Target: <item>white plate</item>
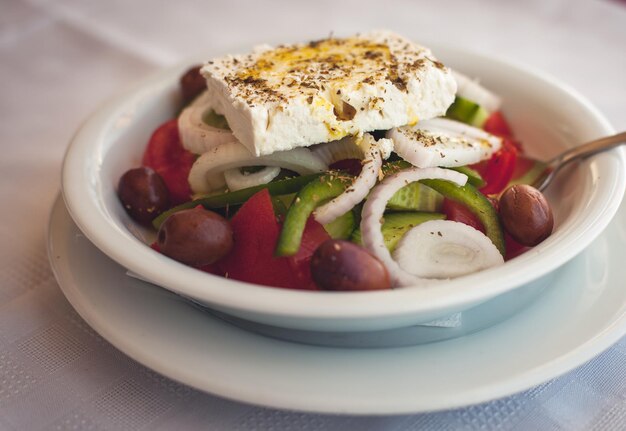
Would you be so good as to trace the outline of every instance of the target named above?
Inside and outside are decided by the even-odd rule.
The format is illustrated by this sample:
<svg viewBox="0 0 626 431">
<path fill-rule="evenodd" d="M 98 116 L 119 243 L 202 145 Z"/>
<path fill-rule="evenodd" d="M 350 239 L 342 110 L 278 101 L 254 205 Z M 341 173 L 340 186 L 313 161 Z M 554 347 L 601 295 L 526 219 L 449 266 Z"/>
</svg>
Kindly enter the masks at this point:
<svg viewBox="0 0 626 431">
<path fill-rule="evenodd" d="M 626 333 L 626 291 L 623 287 L 626 271 L 622 262 L 626 251 L 626 204 L 622 205 L 616 218 L 605 232 L 587 249 L 555 273 L 554 285 L 533 304 L 507 321 L 475 334 L 447 341 L 410 347 L 379 349 L 353 349 L 322 347 L 286 342 L 246 332 L 199 310 L 172 293 L 126 276 L 126 270 L 108 258 L 89 242 L 73 223 L 59 198 L 52 211 L 49 228 L 49 257 L 58 282 L 68 299 L 86 321 L 107 340 L 131 357 L 162 374 L 199 389 L 236 400 L 273 407 L 327 413 L 374 414 L 409 413 L 452 408 L 485 401 L 518 392 L 557 376 L 587 361 L 614 343 Z"/>
</svg>

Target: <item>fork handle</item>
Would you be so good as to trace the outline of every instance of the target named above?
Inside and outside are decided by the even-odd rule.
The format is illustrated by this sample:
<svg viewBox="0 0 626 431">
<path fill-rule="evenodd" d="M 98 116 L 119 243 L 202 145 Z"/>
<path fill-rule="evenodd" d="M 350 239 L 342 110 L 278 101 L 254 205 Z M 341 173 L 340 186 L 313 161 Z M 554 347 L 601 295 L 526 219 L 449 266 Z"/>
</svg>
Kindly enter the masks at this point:
<svg viewBox="0 0 626 431">
<path fill-rule="evenodd" d="M 577 146 L 563 153 L 556 158 L 550 161 L 549 165 L 560 165 L 560 167 L 575 160 L 582 159 L 590 156 L 616 147 L 625 143 L 626 143 L 626 132 L 622 132 L 617 134 L 601 138 L 579 146 Z"/>
<path fill-rule="evenodd" d="M 617 134 L 601 138 L 582 145 L 577 146 L 566 151 L 550 161 L 547 165 L 549 172 L 538 180 L 534 185 L 538 190 L 543 191 L 550 183 L 561 168 L 573 161 L 579 160 L 590 156 L 616 147 L 626 143 L 626 132 L 622 132 Z"/>
</svg>

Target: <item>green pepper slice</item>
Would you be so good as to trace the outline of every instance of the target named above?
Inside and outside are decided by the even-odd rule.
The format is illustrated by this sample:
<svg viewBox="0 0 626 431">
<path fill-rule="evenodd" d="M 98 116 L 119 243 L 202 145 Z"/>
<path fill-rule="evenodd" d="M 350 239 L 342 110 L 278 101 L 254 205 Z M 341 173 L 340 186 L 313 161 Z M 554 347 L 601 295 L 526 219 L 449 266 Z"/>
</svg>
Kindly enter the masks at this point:
<svg viewBox="0 0 626 431">
<path fill-rule="evenodd" d="M 321 204 L 342 194 L 353 181 L 353 177 L 344 174 L 336 173 L 328 173 L 312 181 L 301 189 L 294 200 L 286 215 L 277 245 L 275 254 L 278 256 L 290 256 L 296 254 L 299 250 L 307 220 L 314 210 Z"/>
<path fill-rule="evenodd" d="M 467 182 L 476 188 L 480 188 L 486 185 L 486 181 L 482 177 L 479 172 L 473 169 L 468 166 L 462 166 L 456 167 L 447 168 L 465 174 L 468 178 Z"/>
</svg>

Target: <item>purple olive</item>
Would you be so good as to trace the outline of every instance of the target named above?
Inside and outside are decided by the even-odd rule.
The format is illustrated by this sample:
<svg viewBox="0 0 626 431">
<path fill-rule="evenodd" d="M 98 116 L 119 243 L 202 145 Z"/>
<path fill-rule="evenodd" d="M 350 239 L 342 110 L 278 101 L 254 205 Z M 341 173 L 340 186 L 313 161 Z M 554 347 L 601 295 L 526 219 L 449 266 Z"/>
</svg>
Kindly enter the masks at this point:
<svg viewBox="0 0 626 431">
<path fill-rule="evenodd" d="M 378 290 L 391 288 L 390 278 L 386 267 L 375 257 L 363 248 L 351 242 L 342 240 L 328 240 L 321 244 L 314 253 L 311 260 L 311 273 L 314 281 L 322 290 L 345 291 Z"/>
<path fill-rule="evenodd" d="M 233 233 L 229 222 L 219 214 L 199 207 L 177 212 L 168 217 L 161 226 L 157 235 L 157 242 L 160 252 L 180 262 L 193 266 L 201 266 L 213 263 L 229 253 L 233 246 Z"/>
<path fill-rule="evenodd" d="M 501 196 L 499 202 L 499 207 L 500 219 L 504 228 L 514 240 L 523 245 L 530 246 L 535 246 L 544 240 L 552 233 L 554 221 L 551 208 L 545 197 L 540 191 L 529 185 L 515 185 L 508 188 Z"/>
<path fill-rule="evenodd" d="M 207 88 L 205 78 L 200 73 L 201 66 L 197 65 L 187 70 L 180 78 L 180 84 L 183 98 L 186 103 L 190 102 Z"/>
<path fill-rule="evenodd" d="M 169 192 L 163 180 L 155 171 L 148 167 L 141 167 L 127 171 L 120 179 L 118 186 L 118 196 L 128 214 L 135 220 L 144 225 L 149 225 L 152 220 L 168 208 L 169 204 Z"/>
</svg>

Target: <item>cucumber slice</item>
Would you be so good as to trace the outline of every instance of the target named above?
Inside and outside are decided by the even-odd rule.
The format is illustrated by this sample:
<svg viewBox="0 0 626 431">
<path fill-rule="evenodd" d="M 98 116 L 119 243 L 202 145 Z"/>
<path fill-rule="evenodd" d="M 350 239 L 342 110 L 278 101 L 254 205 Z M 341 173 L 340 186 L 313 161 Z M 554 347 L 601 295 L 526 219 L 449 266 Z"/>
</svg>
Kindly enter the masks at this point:
<svg viewBox="0 0 626 431">
<path fill-rule="evenodd" d="M 387 203 L 387 208 L 396 211 L 414 211 L 435 212 L 439 210 L 443 201 L 443 195 L 437 191 L 423 184 L 415 182 L 408 185 L 399 190 Z M 478 188 L 483 186 L 485 182 L 477 171 L 466 166 L 450 168 L 468 176 L 468 183 Z M 413 167 L 408 161 L 401 160 L 385 163 L 382 168 L 383 173 L 385 176 L 394 174 L 404 169 L 412 168 Z"/>
<path fill-rule="evenodd" d="M 393 252 L 397 244 L 404 235 L 407 232 L 412 228 L 424 222 L 432 220 L 442 220 L 446 218 L 444 214 L 428 212 L 400 212 L 385 214 L 381 230 L 383 234 L 385 245 L 390 252 Z M 361 230 L 357 229 L 353 233 L 350 240 L 358 245 L 362 245 Z"/>
<path fill-rule="evenodd" d="M 356 217 L 353 211 L 351 210 L 336 219 L 332 222 L 324 225 L 323 226 L 327 233 L 334 239 L 348 239 L 356 228 Z"/>
<path fill-rule="evenodd" d="M 407 185 L 396 192 L 387 204 L 387 208 L 396 211 L 422 211 L 433 212 L 439 209 L 443 201 L 443 196 L 431 188 L 416 182 Z"/>
<path fill-rule="evenodd" d="M 446 117 L 475 127 L 482 128 L 490 113 L 485 109 L 476 103 L 457 95 L 453 104 L 448 109 L 446 113 Z"/>
<path fill-rule="evenodd" d="M 416 182 L 409 184 L 396 192 L 392 198 L 387 202 L 387 208 L 396 211 L 420 211 L 433 212 L 438 210 L 442 204 L 443 198 L 440 194 L 428 187 Z M 413 167 L 410 163 L 403 160 L 399 160 L 383 164 L 382 171 L 384 176 L 392 175 L 404 169 L 412 168 Z"/>
<path fill-rule="evenodd" d="M 223 115 L 217 114 L 212 108 L 203 113 L 202 120 L 203 122 L 208 125 L 219 129 L 230 130 L 230 128 L 226 119 Z"/>
</svg>

